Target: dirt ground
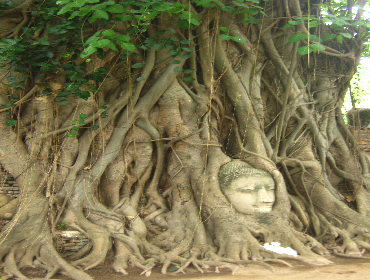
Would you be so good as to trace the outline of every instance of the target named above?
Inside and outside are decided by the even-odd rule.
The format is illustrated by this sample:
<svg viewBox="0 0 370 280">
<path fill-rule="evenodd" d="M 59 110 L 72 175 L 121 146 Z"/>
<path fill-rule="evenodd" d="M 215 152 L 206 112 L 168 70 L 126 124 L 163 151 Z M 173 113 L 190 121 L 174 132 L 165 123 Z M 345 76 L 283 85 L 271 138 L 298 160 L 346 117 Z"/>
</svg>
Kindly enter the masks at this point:
<svg viewBox="0 0 370 280">
<path fill-rule="evenodd" d="M 260 266 L 252 265 L 244 268 L 240 268 L 233 276 L 229 270 L 221 268 L 220 273 L 216 273 L 211 269 L 203 274 L 199 273 L 192 267 L 186 269 L 187 274 L 177 274 L 173 272 L 169 272 L 165 275 L 161 274 L 158 267 L 155 268 L 151 276 L 147 278 L 152 280 L 177 279 L 181 280 L 198 278 L 202 280 L 243 280 L 247 279 L 258 280 L 304 280 L 309 279 L 332 280 L 363 280 L 370 279 L 370 259 L 350 259 L 331 256 L 327 258 L 334 263 L 327 266 L 312 266 L 291 260 L 287 261 L 294 267 L 284 267 L 281 265 L 272 265 L 276 271 L 274 272 Z M 140 275 L 140 270 L 132 268 L 128 269 L 129 275 L 125 276 L 121 274 L 115 273 L 110 267 L 108 262 L 88 271 L 88 272 L 95 280 L 134 280 L 145 279 L 146 277 Z M 26 275 L 31 278 L 42 279 L 45 274 L 40 270 L 30 268 L 22 271 Z M 70 279 L 63 275 L 57 275 L 52 279 Z M 0 279 L 4 274 L 0 273 Z"/>
</svg>

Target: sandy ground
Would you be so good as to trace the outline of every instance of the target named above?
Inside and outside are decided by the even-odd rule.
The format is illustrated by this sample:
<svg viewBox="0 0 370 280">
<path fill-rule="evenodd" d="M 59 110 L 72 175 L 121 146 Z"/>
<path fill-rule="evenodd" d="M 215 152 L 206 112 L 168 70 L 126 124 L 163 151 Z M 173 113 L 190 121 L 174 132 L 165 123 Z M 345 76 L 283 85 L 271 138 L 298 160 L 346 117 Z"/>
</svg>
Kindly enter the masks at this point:
<svg viewBox="0 0 370 280">
<path fill-rule="evenodd" d="M 370 280 L 370 259 L 350 259 L 331 256 L 327 258 L 334 263 L 327 266 L 312 266 L 295 261 L 288 260 L 294 267 L 284 267 L 280 265 L 273 265 L 275 272 L 269 270 L 260 266 L 251 265 L 244 268 L 240 268 L 233 276 L 227 269 L 223 269 L 220 273 L 215 273 L 213 269 L 201 274 L 191 267 L 186 270 L 187 274 L 178 274 L 169 272 L 165 276 L 159 272 L 159 268 L 155 268 L 150 277 L 140 276 L 140 270 L 132 268 L 128 269 L 129 275 L 125 276 L 114 272 L 108 263 L 106 263 L 88 271 L 88 272 L 95 280 L 142 280 L 146 279 L 155 280 L 173 279 L 190 280 L 196 278 L 202 280 L 222 280 L 220 279 L 235 280 L 297 280 L 315 279 L 324 280 Z M 31 278 L 36 278 L 41 279 L 45 275 L 42 271 L 34 269 L 28 269 L 21 271 Z M 52 279 L 70 279 L 65 276 L 61 275 L 57 275 Z"/>
</svg>

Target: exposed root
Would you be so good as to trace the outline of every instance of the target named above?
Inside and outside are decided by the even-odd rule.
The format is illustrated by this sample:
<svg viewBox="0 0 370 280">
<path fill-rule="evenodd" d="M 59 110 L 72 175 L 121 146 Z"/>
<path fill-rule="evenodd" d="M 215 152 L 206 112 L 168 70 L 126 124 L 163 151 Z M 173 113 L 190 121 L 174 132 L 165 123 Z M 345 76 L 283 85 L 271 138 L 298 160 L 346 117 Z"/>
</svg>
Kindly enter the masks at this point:
<svg viewBox="0 0 370 280">
<path fill-rule="evenodd" d="M 365 252 L 365 249 L 364 249 L 359 253 L 361 254 L 347 254 L 338 252 L 338 250 L 337 249 L 333 249 L 333 254 L 337 256 L 346 258 L 363 259 L 370 259 L 370 257 L 367 257 L 361 255 Z"/>
</svg>

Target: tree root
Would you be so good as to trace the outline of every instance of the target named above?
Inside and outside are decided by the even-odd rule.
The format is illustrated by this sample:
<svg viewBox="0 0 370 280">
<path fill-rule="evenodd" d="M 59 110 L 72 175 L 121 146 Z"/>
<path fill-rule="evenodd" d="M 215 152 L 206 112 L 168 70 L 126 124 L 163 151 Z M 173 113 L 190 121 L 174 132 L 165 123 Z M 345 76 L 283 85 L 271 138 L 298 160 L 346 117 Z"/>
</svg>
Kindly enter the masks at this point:
<svg viewBox="0 0 370 280">
<path fill-rule="evenodd" d="M 333 254 L 337 256 L 346 258 L 363 259 L 370 259 L 370 257 L 365 257 L 361 255 L 365 252 L 365 249 L 364 249 L 359 253 L 361 254 L 346 254 L 338 252 L 338 250 L 337 249 L 333 249 Z"/>
</svg>

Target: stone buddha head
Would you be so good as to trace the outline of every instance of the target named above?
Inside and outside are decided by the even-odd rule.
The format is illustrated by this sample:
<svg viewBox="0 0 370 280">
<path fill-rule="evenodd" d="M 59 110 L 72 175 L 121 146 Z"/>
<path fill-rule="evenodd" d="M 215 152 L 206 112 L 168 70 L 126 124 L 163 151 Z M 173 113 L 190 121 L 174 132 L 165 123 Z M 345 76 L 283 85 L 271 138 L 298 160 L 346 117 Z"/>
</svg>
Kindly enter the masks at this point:
<svg viewBox="0 0 370 280">
<path fill-rule="evenodd" d="M 271 175 L 267 172 L 263 170 L 253 168 L 252 166 L 245 162 L 237 160 L 234 160 L 222 166 L 219 171 L 219 181 L 221 189 L 224 194 L 237 211 L 244 214 L 263 213 L 270 212 L 275 201 L 275 183 Z"/>
</svg>

